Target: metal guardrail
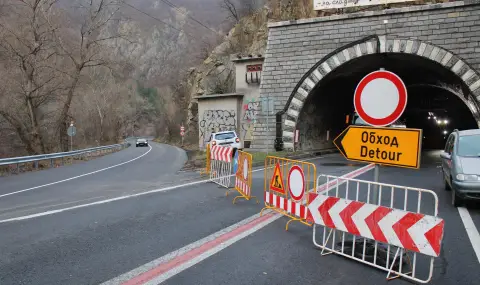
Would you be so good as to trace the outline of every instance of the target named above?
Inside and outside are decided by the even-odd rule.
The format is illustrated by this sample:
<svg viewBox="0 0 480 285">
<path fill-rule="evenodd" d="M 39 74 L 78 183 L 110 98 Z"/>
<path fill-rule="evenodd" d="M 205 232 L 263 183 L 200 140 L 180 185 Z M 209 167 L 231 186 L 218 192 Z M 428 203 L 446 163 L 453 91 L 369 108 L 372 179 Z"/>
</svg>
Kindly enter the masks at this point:
<svg viewBox="0 0 480 285">
<path fill-rule="evenodd" d="M 32 162 L 35 164 L 35 168 L 38 168 L 38 162 L 44 160 L 50 160 L 50 165 L 53 166 L 53 161 L 56 159 L 82 155 L 86 155 L 94 152 L 107 151 L 115 149 L 122 149 L 129 146 L 130 144 L 126 139 L 125 143 L 112 145 L 96 147 L 85 149 L 78 150 L 67 152 L 54 153 L 48 154 L 44 154 L 31 156 L 17 157 L 0 159 L 0 166 L 16 164 L 18 169 L 19 164 Z"/>
</svg>

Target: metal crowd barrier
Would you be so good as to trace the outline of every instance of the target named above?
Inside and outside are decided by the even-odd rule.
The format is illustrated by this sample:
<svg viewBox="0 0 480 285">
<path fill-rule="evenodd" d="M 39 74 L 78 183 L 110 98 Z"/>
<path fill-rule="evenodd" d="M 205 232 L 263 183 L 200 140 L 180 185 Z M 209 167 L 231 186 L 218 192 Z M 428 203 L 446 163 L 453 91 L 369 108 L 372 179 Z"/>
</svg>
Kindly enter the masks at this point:
<svg viewBox="0 0 480 285">
<path fill-rule="evenodd" d="M 387 279 L 391 279 L 401 277 L 422 283 L 427 283 L 432 279 L 434 258 L 439 256 L 444 232 L 444 220 L 438 217 L 438 198 L 435 192 L 430 190 L 327 175 L 320 175 L 317 180 L 317 186 L 328 185 L 332 181 L 336 182 L 333 187 L 329 187 L 322 192 L 309 194 L 309 214 L 308 221 L 315 223 L 313 227 L 313 244 L 322 250 L 322 256 L 333 253 L 377 268 L 388 272 Z M 320 232 L 316 227 L 321 227 Z"/>
<path fill-rule="evenodd" d="M 211 154 L 210 177 L 210 181 L 215 183 L 228 189 L 231 183 L 232 169 L 232 163 L 231 165 L 232 160 L 233 148 L 229 147 L 217 146 L 211 146 Z"/>
<path fill-rule="evenodd" d="M 232 203 L 235 204 L 237 199 L 242 199 L 249 200 L 254 198 L 258 204 L 259 202 L 256 196 L 252 196 L 252 155 L 246 152 L 241 151 L 237 150 L 235 154 L 234 163 L 236 170 L 234 167 L 235 181 L 235 190 L 240 194 L 233 199 Z M 226 193 L 228 197 L 228 189 Z"/>
<path fill-rule="evenodd" d="M 271 156 L 267 156 L 265 160 L 264 193 L 265 206 L 261 211 L 261 215 L 265 209 L 271 209 L 290 218 L 285 227 L 288 232 L 289 223 L 297 221 L 308 226 L 312 226 L 312 222 L 306 222 L 308 210 L 307 205 L 307 199 L 308 193 L 315 190 L 316 166 L 312 163 L 296 160 Z"/>
</svg>

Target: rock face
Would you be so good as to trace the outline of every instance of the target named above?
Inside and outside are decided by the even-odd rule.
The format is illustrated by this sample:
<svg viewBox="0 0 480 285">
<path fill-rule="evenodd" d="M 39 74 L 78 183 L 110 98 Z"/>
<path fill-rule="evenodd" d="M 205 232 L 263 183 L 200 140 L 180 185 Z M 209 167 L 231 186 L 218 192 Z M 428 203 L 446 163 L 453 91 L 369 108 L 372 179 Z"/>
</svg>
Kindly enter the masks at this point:
<svg viewBox="0 0 480 285">
<path fill-rule="evenodd" d="M 220 94 L 234 92 L 235 81 L 234 66 L 230 59 L 230 55 L 235 54 L 246 56 L 250 54 L 255 55 L 264 54 L 268 35 L 267 30 L 267 25 L 269 10 L 268 8 L 264 8 L 249 16 L 241 19 L 239 23 L 232 28 L 221 44 L 217 46 L 203 62 L 201 65 L 190 69 L 187 82 L 189 89 L 188 122 L 189 134 L 194 138 L 198 138 L 198 106 L 194 97 L 210 94 Z"/>
</svg>

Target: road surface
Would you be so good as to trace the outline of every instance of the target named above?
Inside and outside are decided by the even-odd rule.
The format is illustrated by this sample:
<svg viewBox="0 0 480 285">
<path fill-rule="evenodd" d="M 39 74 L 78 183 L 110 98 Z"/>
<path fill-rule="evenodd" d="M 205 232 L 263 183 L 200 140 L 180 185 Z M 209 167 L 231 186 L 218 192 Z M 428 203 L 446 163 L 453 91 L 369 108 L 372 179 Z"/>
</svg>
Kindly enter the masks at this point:
<svg viewBox="0 0 480 285">
<path fill-rule="evenodd" d="M 169 284 L 387 284 L 384 272 L 338 256 L 322 256 L 313 247 L 310 228 L 298 223 L 292 223 L 288 232 L 284 230 L 286 218 L 272 219 L 268 214 L 253 228 L 243 231 L 261 210 L 262 206 L 251 201 L 240 201 L 235 205 L 231 204 L 232 197 L 225 197 L 224 190 L 193 173 L 179 171 L 186 158 L 185 153 L 176 148 L 152 143 L 152 148 L 132 148 L 91 161 L 55 169 L 9 177 L 0 179 L 0 195 L 7 195 L 0 198 L 0 284 L 122 284 L 134 284 L 146 275 L 154 283 L 161 280 Z M 475 238 L 476 229 L 466 226 L 458 211 L 450 205 L 449 193 L 444 191 L 440 175 L 438 153 L 425 153 L 421 170 L 410 170 L 395 168 L 382 168 L 380 178 L 382 182 L 402 184 L 430 189 L 438 193 L 440 201 L 440 216 L 445 219 L 446 228 L 442 256 L 436 259 L 433 284 L 477 284 L 480 279 L 479 260 L 474 250 L 479 245 Z M 321 174 L 342 175 L 359 168 L 364 164 L 349 163 L 337 154 L 312 159 Z M 253 193 L 263 198 L 263 168 L 256 168 L 253 174 Z M 182 257 L 185 264 L 174 273 L 159 262 L 173 257 L 168 253 Z M 476 227 L 480 227 L 480 212 L 475 205 L 469 205 L 467 212 Z M 212 248 L 200 257 L 191 249 L 200 246 Z M 229 246 L 219 237 L 223 232 L 235 237 Z M 372 180 L 372 173 L 368 172 L 358 178 Z M 85 176 L 81 175 L 114 166 L 118 166 Z M 77 176 L 81 177 L 54 184 L 50 184 Z M 398 280 L 394 283 L 407 284 L 406 280 Z"/>
</svg>

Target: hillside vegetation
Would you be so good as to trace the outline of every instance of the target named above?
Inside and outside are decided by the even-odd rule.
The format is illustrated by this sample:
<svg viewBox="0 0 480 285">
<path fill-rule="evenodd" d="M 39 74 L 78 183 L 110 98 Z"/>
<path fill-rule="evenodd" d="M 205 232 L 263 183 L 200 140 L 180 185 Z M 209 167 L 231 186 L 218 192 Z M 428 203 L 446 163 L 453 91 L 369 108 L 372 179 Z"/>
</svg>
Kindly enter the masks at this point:
<svg viewBox="0 0 480 285">
<path fill-rule="evenodd" d="M 67 128 L 73 122 L 78 129 L 73 141 L 75 148 L 114 143 L 133 135 L 153 135 L 165 142 L 179 141 L 179 128 L 182 123 L 187 126 L 187 141 L 195 144 L 198 139 L 197 105 L 191 98 L 204 94 L 232 92 L 234 88 L 233 68 L 229 56 L 233 54 L 264 54 L 267 41 L 267 22 L 307 18 L 365 10 L 383 9 L 388 6 L 367 7 L 328 11 L 313 11 L 313 0 L 62 0 L 0 0 L 0 72 L 2 80 L 0 87 L 0 157 L 24 155 L 69 150 Z M 424 2 L 419 1 L 395 5 L 416 5 Z"/>
</svg>

